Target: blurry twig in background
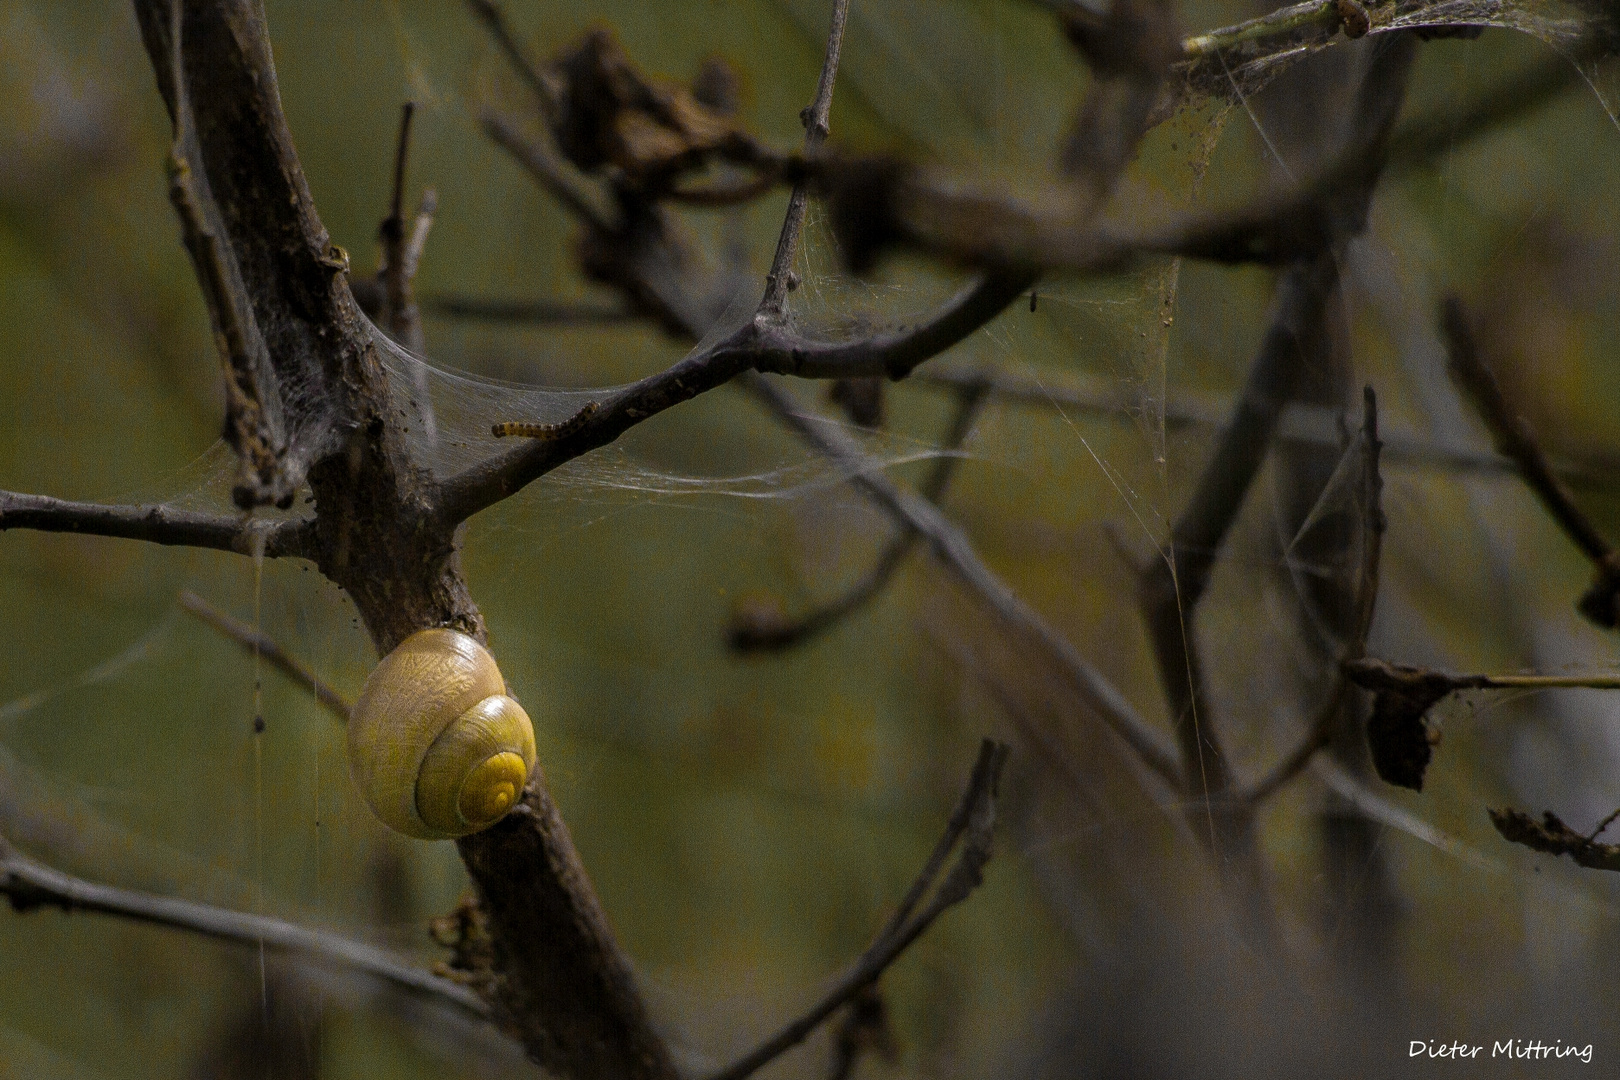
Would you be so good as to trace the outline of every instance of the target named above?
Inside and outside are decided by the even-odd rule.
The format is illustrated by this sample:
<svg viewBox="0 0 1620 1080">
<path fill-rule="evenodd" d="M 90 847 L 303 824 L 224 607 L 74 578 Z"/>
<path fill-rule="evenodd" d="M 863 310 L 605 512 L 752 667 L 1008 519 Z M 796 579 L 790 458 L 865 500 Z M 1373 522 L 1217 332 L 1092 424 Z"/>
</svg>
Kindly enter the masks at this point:
<svg viewBox="0 0 1620 1080">
<path fill-rule="evenodd" d="M 1596 566 L 1596 576 L 1576 605 L 1581 614 L 1596 625 L 1613 630 L 1620 622 L 1620 555 L 1578 506 L 1540 446 L 1531 425 L 1511 406 L 1481 352 L 1466 309 L 1458 297 L 1450 296 L 1443 301 L 1441 316 L 1449 358 L 1448 372 L 1479 412 L 1501 453 L 1515 461 L 1524 480 L 1571 541 Z"/>
<path fill-rule="evenodd" d="M 279 645 L 276 641 L 250 625 L 223 612 L 190 590 L 183 590 L 179 595 L 179 602 L 184 609 L 245 649 L 255 653 L 289 678 L 312 692 L 318 702 L 340 720 L 347 722 L 352 710 L 352 703 Z"/>
<path fill-rule="evenodd" d="M 843 596 L 793 620 L 788 618 L 774 598 L 749 601 L 735 609 L 727 640 L 732 649 L 739 652 L 779 651 L 802 643 L 832 627 L 880 595 L 920 536 L 916 525 L 901 520 L 897 533 L 888 543 L 869 570 Z M 970 433 L 988 389 L 982 384 L 965 386 L 958 391 L 957 408 L 932 469 L 919 487 L 919 494 L 930 503 L 939 503 L 961 457 L 957 452 Z"/>
<path fill-rule="evenodd" d="M 522 133 L 520 121 L 492 107 L 484 107 L 479 116 L 486 133 L 513 156 L 541 186 L 577 217 L 599 231 L 610 232 L 616 228 L 615 214 L 602 206 L 604 198 L 586 179 L 575 174 L 550 145 L 542 141 L 531 140 Z M 479 4 L 471 0 L 475 7 L 493 6 Z"/>
<path fill-rule="evenodd" d="M 7 846 L 0 846 L 0 891 L 20 914 L 42 907 L 97 912 L 192 932 L 232 942 L 309 956 L 320 961 L 361 971 L 401 988 L 431 998 L 480 1018 L 488 1016 L 489 1007 L 478 995 L 456 983 L 410 964 L 381 949 L 336 935 L 260 915 L 226 910 L 188 901 L 98 884 L 68 875 L 23 856 Z"/>
<path fill-rule="evenodd" d="M 1231 770 L 1209 713 L 1204 673 L 1191 626 L 1223 542 L 1268 451 L 1276 424 L 1302 371 L 1302 344 L 1319 335 L 1327 296 L 1337 283 L 1336 263 L 1329 254 L 1290 269 L 1278 284 L 1273 317 L 1224 435 L 1203 470 L 1195 490 L 1175 524 L 1164 557 L 1148 563 L 1139 583 L 1139 596 L 1180 749 L 1183 788 L 1210 805 L 1223 801 L 1232 785 Z M 1223 822 L 1223 842 L 1238 842 L 1249 829 L 1248 822 Z M 1213 820 L 1208 840 L 1217 842 Z"/>
<path fill-rule="evenodd" d="M 844 1018 L 839 1024 L 834 1035 L 833 1055 L 828 1074 L 829 1080 L 850 1080 L 862 1056 L 873 1052 L 886 1063 L 893 1064 L 899 1056 L 885 999 L 874 982 L 861 989 L 847 1005 Z"/>
<path fill-rule="evenodd" d="M 380 322 L 394 339 L 412 352 L 422 353 L 424 346 L 419 312 L 411 289 L 436 206 L 436 194 L 432 188 L 425 190 L 412 229 L 407 234 L 403 211 L 403 204 L 411 126 L 416 104 L 408 101 L 403 106 L 396 150 L 389 212 L 380 225 L 378 235 L 383 249 L 376 277 L 381 289 Z"/>
<path fill-rule="evenodd" d="M 1129 397 L 1096 377 L 1058 369 L 996 369 L 942 360 L 917 370 L 908 381 L 915 385 L 952 391 L 983 384 L 995 398 L 1024 406 L 1115 419 L 1127 418 L 1135 404 Z M 1510 475 L 1517 471 L 1517 462 L 1492 451 L 1462 449 L 1439 444 L 1415 434 L 1381 430 L 1382 459 L 1386 464 L 1492 475 Z M 1340 448 L 1342 444 L 1338 410 L 1291 401 L 1280 415 L 1274 437 L 1278 443 Z M 1163 418 L 1167 429 L 1224 431 L 1234 407 L 1210 398 L 1178 395 L 1163 400 Z M 1574 490 L 1607 490 L 1620 481 L 1620 477 L 1584 465 L 1562 462 L 1555 466 L 1561 479 Z"/>
<path fill-rule="evenodd" d="M 1331 691 L 1310 725 L 1303 741 L 1245 794 L 1244 800 L 1252 805 L 1259 804 L 1298 774 L 1316 753 L 1329 744 L 1337 717 L 1352 699 L 1351 688 L 1355 684 L 1344 666 L 1364 657 L 1377 600 L 1383 536 L 1386 526 L 1381 500 L 1383 483 L 1379 467 L 1382 444 L 1379 439 L 1377 401 L 1371 386 L 1364 389 L 1364 418 L 1359 440 L 1345 453 L 1359 453 L 1363 462 L 1360 488 L 1362 555 L 1351 637 L 1344 649 Z"/>
<path fill-rule="evenodd" d="M 967 536 L 931 503 L 893 483 L 840 427 L 805 409 L 793 395 L 762 376 L 749 373 L 740 383 L 803 438 L 846 470 L 851 483 L 928 540 L 935 555 L 1011 629 L 1037 644 L 1059 667 L 1080 699 L 1137 754 L 1141 761 L 1178 791 L 1182 788 L 1182 774 L 1173 748 L 1159 730 L 1149 723 L 1103 674 L 1086 661 L 1075 646 L 1003 582 L 985 563 Z"/>
<path fill-rule="evenodd" d="M 802 1040 L 833 1013 L 874 983 L 887 967 L 945 911 L 965 899 L 982 880 L 983 869 L 991 857 L 999 780 L 1009 748 L 988 738 L 983 741 L 968 784 L 951 815 L 945 831 L 925 865 L 889 920 L 858 960 L 813 1007 L 736 1062 L 714 1074 L 707 1080 L 742 1080 Z M 958 840 L 963 844 L 958 860 L 919 913 L 916 908 L 936 882 Z"/>
</svg>

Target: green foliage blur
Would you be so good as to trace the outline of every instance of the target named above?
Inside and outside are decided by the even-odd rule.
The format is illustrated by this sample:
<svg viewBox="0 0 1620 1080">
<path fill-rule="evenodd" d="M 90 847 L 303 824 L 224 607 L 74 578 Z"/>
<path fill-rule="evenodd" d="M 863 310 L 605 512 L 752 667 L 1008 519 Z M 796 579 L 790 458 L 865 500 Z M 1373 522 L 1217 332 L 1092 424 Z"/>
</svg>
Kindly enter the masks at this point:
<svg viewBox="0 0 1620 1080">
<path fill-rule="evenodd" d="M 985 733 L 1014 742 L 998 850 L 981 891 L 942 920 L 882 981 L 899 1052 L 861 1063 L 864 1076 L 1298 1075 L 1334 1045 L 1377 1075 L 1399 1075 L 1411 1040 L 1561 1039 L 1619 1060 L 1620 882 L 1505 845 L 1488 826 L 1486 804 L 1556 810 L 1583 829 L 1620 804 L 1620 701 L 1588 690 L 1450 701 L 1428 791 L 1377 793 L 1452 846 L 1386 826 L 1365 865 L 1387 869 L 1393 905 L 1376 973 L 1346 974 L 1336 949 L 1343 897 L 1322 869 L 1323 790 L 1306 776 L 1266 807 L 1262 835 L 1293 966 L 1285 978 L 1238 944 L 1203 847 L 1060 683 L 920 550 L 878 602 L 801 650 L 739 659 L 724 644 L 732 608 L 765 593 L 798 612 L 859 577 L 892 528 L 741 394 L 723 388 L 636 429 L 618 446 L 473 520 L 463 557 L 504 673 L 537 722 L 541 763 L 607 909 L 690 1073 L 720 1065 L 791 1015 L 866 945 L 929 852 Z M 309 566 L 18 529 L 0 540 L 0 835 L 80 876 L 320 925 L 435 963 L 427 922 L 452 908 L 467 885 L 452 845 L 409 843 L 384 833 L 349 786 L 338 726 L 299 688 L 265 669 L 257 738 L 253 660 L 176 605 L 184 588 L 262 629 L 349 694 L 376 660 L 350 604 Z M 127 4 L 9 0 L 0 4 L 0 488 L 86 500 L 226 507 L 230 472 L 214 343 L 163 187 L 168 125 Z M 1108 417 L 992 400 L 943 505 L 1001 574 L 1157 723 L 1164 709 L 1126 564 L 1162 543 L 1214 441 L 1210 428 L 1165 423 L 1165 399 L 1226 406 L 1264 330 L 1272 274 L 1167 262 L 1127 278 L 1053 281 L 937 363 L 995 365 L 1061 387 L 1099 388 L 1120 406 Z M 1514 124 L 1384 184 L 1345 286 L 1357 382 L 1377 387 L 1390 431 L 1481 450 L 1486 438 L 1446 383 L 1432 315 L 1440 292 L 1454 288 L 1487 312 L 1504 382 L 1559 459 L 1609 481 L 1583 488 L 1583 504 L 1620 537 L 1619 94 L 1603 70 Z M 480 102 L 521 100 L 521 89 L 465 7 L 447 0 L 266 0 L 283 102 L 321 218 L 360 272 L 374 267 L 401 102 L 418 102 L 409 191 L 439 194 L 417 294 L 610 299 L 579 277 L 570 220 L 477 127 Z M 275 1076 L 492 1077 L 511 1061 L 399 1016 L 353 979 L 310 977 L 241 949 L 94 915 L 0 913 L 0 1077 L 224 1076 L 221 1046 L 292 1008 L 297 1053 Z M 1616 645 L 1572 610 L 1590 571 L 1513 477 L 1389 465 L 1389 530 L 1374 654 L 1463 670 L 1608 670 Z M 1047 15 L 1015 0 L 856 0 L 831 123 L 836 139 L 1036 185 L 1088 81 Z M 508 1 L 532 55 L 549 58 L 594 25 L 609 25 L 647 71 L 682 81 L 717 54 L 742 76 L 744 122 L 776 147 L 796 146 L 831 6 L 818 0 Z M 1288 612 L 1299 586 L 1279 553 L 1273 476 L 1257 482 L 1197 618 L 1223 732 L 1244 775 L 1256 776 L 1298 737 L 1323 686 Z M 668 365 L 687 348 L 649 326 L 512 328 L 429 317 L 426 350 L 444 368 L 547 386 L 613 386 Z M 1273 175 L 1255 104 L 1199 106 L 1151 133 L 1124 197 L 1229 205 Z M 955 285 L 952 272 L 901 257 L 868 282 L 847 278 L 816 210 L 794 302 L 806 323 L 832 328 L 915 315 Z M 1407 113 L 1446 111 L 1548 50 L 1534 38 L 1493 31 L 1423 46 Z M 904 384 L 890 390 L 890 433 L 874 443 L 913 482 L 949 420 L 947 395 Z M 785 202 L 779 195 L 735 215 L 691 214 L 689 227 L 713 247 L 739 235 L 762 279 Z M 829 1047 L 824 1033 L 770 1068 L 773 1078 L 822 1076 Z M 1240 2 L 1183 3 L 1189 33 L 1249 17 Z"/>
</svg>

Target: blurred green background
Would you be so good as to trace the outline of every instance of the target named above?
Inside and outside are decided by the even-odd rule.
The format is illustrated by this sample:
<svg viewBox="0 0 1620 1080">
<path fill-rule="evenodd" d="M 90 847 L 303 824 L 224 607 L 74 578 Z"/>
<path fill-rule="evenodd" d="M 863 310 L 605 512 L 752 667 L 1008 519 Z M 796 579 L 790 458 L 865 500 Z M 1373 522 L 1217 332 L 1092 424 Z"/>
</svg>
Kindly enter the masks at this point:
<svg viewBox="0 0 1620 1080">
<path fill-rule="evenodd" d="M 464 561 L 504 673 L 537 721 L 542 764 L 604 903 L 688 1069 L 717 1067 L 798 1009 L 869 940 L 930 850 L 985 733 L 1014 741 L 1004 828 L 985 884 L 883 977 L 898 1055 L 862 1064 L 871 1075 L 1289 1075 L 1345 1051 L 1366 1076 L 1405 1068 L 1408 1040 L 1537 1038 L 1596 1045 L 1597 1065 L 1619 1059 L 1620 882 L 1506 846 L 1490 831 L 1485 804 L 1552 808 L 1586 829 L 1620 802 L 1620 707 L 1587 691 L 1451 700 L 1428 792 L 1378 794 L 1456 842 L 1448 849 L 1387 828 L 1367 863 L 1388 869 L 1393 904 L 1376 977 L 1345 974 L 1317 827 L 1323 792 L 1302 778 L 1262 818 L 1291 963 L 1260 962 L 1235 940 L 1201 847 L 1045 669 L 921 553 L 879 602 L 804 649 L 739 660 L 723 644 L 732 605 L 764 592 L 800 611 L 859 576 L 890 527 L 744 397 L 724 388 L 638 428 L 618 446 L 473 520 Z M 254 738 L 252 661 L 176 605 L 183 588 L 251 621 L 351 694 L 376 660 L 348 602 L 309 567 L 111 540 L 11 531 L 0 542 L 0 834 L 82 876 L 317 924 L 436 961 L 426 922 L 453 907 L 467 883 L 451 844 L 408 844 L 383 833 L 348 786 L 340 730 L 297 687 L 265 674 L 265 735 Z M 0 2 L 0 488 L 79 499 L 226 506 L 230 471 L 208 322 L 163 191 L 168 126 L 127 4 Z M 1209 429 L 1163 425 L 1163 398 L 1224 404 L 1239 384 L 1265 324 L 1271 274 L 1166 263 L 1129 278 L 1043 282 L 1036 313 L 1019 304 L 946 358 L 1002 366 L 1057 386 L 1102 386 L 1125 407 L 1102 417 L 992 400 L 944 504 L 995 568 L 1157 722 L 1164 708 L 1115 534 L 1141 553 L 1163 540 L 1212 444 Z M 1389 429 L 1456 447 L 1486 445 L 1437 366 L 1434 302 L 1453 287 L 1488 311 L 1507 386 L 1561 458 L 1601 474 L 1620 451 L 1616 252 L 1620 139 L 1612 73 L 1598 71 L 1545 109 L 1384 185 L 1344 276 L 1357 377 L 1378 387 Z M 460 3 L 267 0 L 283 101 L 322 220 L 359 269 L 373 267 L 401 101 L 419 102 L 409 181 L 440 198 L 417 291 L 525 299 L 591 297 L 570 256 L 574 226 L 476 126 L 479 102 L 518 97 L 498 55 Z M 290 1010 L 298 1061 L 275 1064 L 276 1076 L 478 1077 L 515 1068 L 497 1049 L 412 1017 L 352 980 L 269 967 L 248 951 L 98 916 L 0 916 L 0 1077 L 223 1076 L 220 1054 Z M 1589 571 L 1514 479 L 1389 466 L 1389 531 L 1374 653 L 1463 669 L 1608 670 L 1615 645 L 1572 611 Z M 1087 79 L 1046 15 L 1014 0 L 856 0 L 832 119 L 835 137 L 1027 183 L 1045 172 Z M 828 4 L 803 0 L 508 2 L 532 55 L 547 58 L 603 23 L 650 72 L 683 81 L 716 54 L 741 74 L 746 124 L 778 147 L 794 146 L 819 65 Z M 1314 701 L 1275 539 L 1273 478 L 1257 482 L 1198 618 L 1219 718 L 1245 775 L 1256 775 L 1297 736 Z M 648 327 L 514 329 L 429 319 L 428 353 L 447 368 L 540 385 L 615 385 L 668 365 L 686 348 Z M 1234 200 L 1269 175 L 1254 111 L 1202 105 L 1152 133 L 1127 183 L 1130 198 Z M 815 211 L 795 302 L 807 324 L 924 311 L 955 279 L 903 258 L 866 283 L 845 278 Z M 1531 37 L 1494 32 L 1422 47 L 1409 112 L 1452 108 L 1548 50 Z M 905 384 L 890 394 L 891 432 L 873 445 L 896 461 L 926 453 L 948 422 L 947 397 Z M 732 219 L 692 216 L 698 236 L 739 229 L 762 276 L 785 201 L 776 196 Z M 1189 31 L 1247 18 L 1239 2 L 1182 4 Z M 820 1076 L 829 1052 L 820 1034 L 768 1075 Z M 477 428 L 486 396 L 442 393 L 445 422 Z M 1611 535 L 1620 534 L 1620 503 L 1599 489 L 1585 501 Z"/>
</svg>

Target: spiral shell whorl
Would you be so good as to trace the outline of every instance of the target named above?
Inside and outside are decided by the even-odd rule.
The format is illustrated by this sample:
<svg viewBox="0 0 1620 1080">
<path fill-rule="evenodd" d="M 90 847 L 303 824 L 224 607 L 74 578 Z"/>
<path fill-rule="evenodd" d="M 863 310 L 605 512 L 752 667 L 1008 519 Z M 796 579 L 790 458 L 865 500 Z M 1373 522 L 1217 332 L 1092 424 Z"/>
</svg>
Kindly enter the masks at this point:
<svg viewBox="0 0 1620 1080">
<path fill-rule="evenodd" d="M 451 629 L 424 629 L 405 640 L 376 666 L 356 704 L 348 727 L 348 753 L 351 776 L 378 817 L 391 828 L 414 837 L 434 840 L 465 835 L 493 824 L 516 803 L 536 758 L 532 725 L 522 706 L 505 694 L 504 682 L 491 655 L 471 637 Z"/>
</svg>

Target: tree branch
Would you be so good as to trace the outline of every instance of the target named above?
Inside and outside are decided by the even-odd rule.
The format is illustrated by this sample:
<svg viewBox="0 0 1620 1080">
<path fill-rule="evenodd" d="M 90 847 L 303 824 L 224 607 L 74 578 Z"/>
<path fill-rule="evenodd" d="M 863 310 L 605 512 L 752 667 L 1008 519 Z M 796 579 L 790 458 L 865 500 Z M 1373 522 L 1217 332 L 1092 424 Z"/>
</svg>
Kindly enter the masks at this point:
<svg viewBox="0 0 1620 1080">
<path fill-rule="evenodd" d="M 181 606 L 224 636 L 266 661 L 293 681 L 310 690 L 317 702 L 341 721 L 348 722 L 352 708 L 352 703 L 279 645 L 276 641 L 252 626 L 223 612 L 190 590 L 182 590 L 178 597 Z"/>
<path fill-rule="evenodd" d="M 1151 563 L 1140 581 L 1140 598 L 1182 752 L 1182 787 L 1206 799 L 1221 799 L 1231 784 L 1230 770 L 1205 708 L 1206 694 L 1191 625 L 1222 543 L 1269 448 L 1282 410 L 1292 397 L 1313 340 L 1322 333 L 1326 301 L 1337 282 L 1337 261 L 1329 254 L 1289 270 L 1278 285 L 1274 315 L 1223 438 L 1201 474 L 1192 497 L 1173 527 L 1166 556 Z"/>
<path fill-rule="evenodd" d="M 902 520 L 897 534 L 891 539 L 868 572 L 841 597 L 789 622 L 776 608 L 749 607 L 735 614 L 728 636 L 729 647 L 738 652 L 779 651 L 801 644 L 824 632 L 880 595 L 920 536 L 916 529 Z M 987 392 L 983 384 L 977 387 L 965 387 L 959 394 L 956 413 L 932 470 L 919 487 L 919 494 L 930 503 L 938 504 L 960 459 L 956 452 L 970 432 Z"/>
<path fill-rule="evenodd" d="M 564 463 L 607 444 L 634 425 L 754 369 L 773 370 L 793 362 L 794 355 L 812 353 L 815 346 L 796 337 L 790 329 L 757 318 L 710 347 L 687 356 L 672 367 L 641 380 L 601 403 L 592 418 L 566 437 L 529 443 L 476 464 L 443 482 L 440 509 L 448 522 L 459 522 L 508 497 Z M 990 276 L 966 288 L 933 315 L 906 331 L 878 333 L 857 341 L 828 349 L 852 362 L 819 365 L 816 377 L 833 378 L 907 370 L 979 329 L 1021 294 L 1028 281 L 1013 289 L 1009 279 Z"/>
<path fill-rule="evenodd" d="M 707 1080 L 743 1080 L 803 1039 L 840 1007 L 873 983 L 943 912 L 965 899 L 982 880 L 983 867 L 990 860 L 999 780 L 1008 752 L 1007 746 L 985 738 L 968 785 L 950 817 L 946 831 L 894 914 L 859 959 L 815 1005 L 740 1059 L 711 1076 Z M 966 839 L 957 862 L 925 908 L 914 916 L 914 911 L 938 877 L 948 856 L 966 833 Z"/>
<path fill-rule="evenodd" d="M 227 517 L 175 509 L 161 504 L 129 506 L 74 502 L 51 497 L 0 491 L 0 531 L 15 528 L 52 532 L 69 532 L 139 540 L 170 546 L 190 546 L 250 555 L 261 542 L 264 557 L 315 558 L 312 520 L 272 521 Z"/>
<path fill-rule="evenodd" d="M 135 0 L 143 37 L 178 129 L 183 130 L 184 99 L 196 110 L 194 175 L 220 210 L 226 240 L 283 388 L 298 389 L 288 400 L 300 429 L 320 433 L 322 450 L 307 473 L 317 509 L 311 547 L 319 569 L 352 598 L 380 655 L 425 627 L 453 627 L 484 641 L 485 627 L 460 569 L 458 530 L 437 508 L 438 490 L 430 471 L 416 461 L 371 329 L 354 303 L 343 272 L 348 260 L 333 248 L 310 199 L 280 104 L 262 6 L 257 0 L 178 0 L 180 11 L 164 0 Z M 494 829 L 462 839 L 458 846 L 488 918 L 498 963 L 496 1015 L 539 1064 L 572 1080 L 671 1080 L 676 1075 L 576 853 L 536 773 L 520 806 Z"/>
<path fill-rule="evenodd" d="M 1102 674 L 1089 665 L 1075 648 L 986 566 L 966 536 L 928 501 L 893 484 L 837 426 L 805 413 L 791 395 L 759 375 L 744 378 L 741 384 L 806 441 L 840 465 L 852 483 L 929 542 L 934 554 L 1012 629 L 1027 636 L 1057 664 L 1083 702 L 1138 754 L 1145 764 L 1179 790 L 1182 775 L 1173 752 L 1164 739 Z"/>
<path fill-rule="evenodd" d="M 1242 801 L 1258 806 L 1303 770 L 1315 754 L 1331 742 L 1337 719 L 1353 700 L 1354 683 L 1344 666 L 1364 658 L 1377 598 L 1383 535 L 1387 524 L 1381 506 L 1382 480 L 1379 464 L 1382 444 L 1379 438 L 1376 396 L 1369 385 L 1364 392 L 1364 424 L 1355 450 L 1362 456 L 1361 505 L 1362 556 L 1351 636 L 1335 669 L 1333 688 L 1307 730 L 1305 738 L 1242 796 Z"/>
<path fill-rule="evenodd" d="M 1481 415 L 1499 451 L 1517 463 L 1523 479 L 1574 545 L 1593 563 L 1597 575 L 1576 606 L 1589 621 L 1612 630 L 1620 623 L 1620 555 L 1578 506 L 1548 460 L 1528 422 L 1512 408 L 1495 377 L 1481 355 L 1467 311 L 1460 300 L 1453 295 L 1444 299 L 1441 316 L 1449 359 L 1448 371 Z"/>
<path fill-rule="evenodd" d="M 472 990 L 406 962 L 383 949 L 277 919 L 88 882 L 34 861 L 0 844 L 0 891 L 20 914 L 42 907 L 97 912 L 192 932 L 222 940 L 308 956 L 325 963 L 360 971 L 413 993 L 444 1003 L 481 1018 L 489 1017 L 489 1008 Z"/>
<path fill-rule="evenodd" d="M 770 321 L 780 321 L 785 315 L 789 278 L 795 259 L 805 217 L 809 191 L 809 184 L 801 179 L 793 188 L 758 312 Z M 823 65 L 812 103 L 800 114 L 805 127 L 804 154 L 808 158 L 820 147 L 830 132 L 830 109 L 850 0 L 834 0 Z"/>
</svg>

